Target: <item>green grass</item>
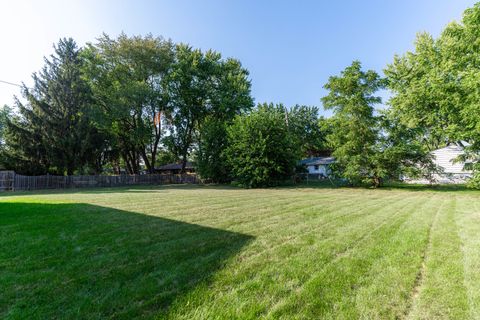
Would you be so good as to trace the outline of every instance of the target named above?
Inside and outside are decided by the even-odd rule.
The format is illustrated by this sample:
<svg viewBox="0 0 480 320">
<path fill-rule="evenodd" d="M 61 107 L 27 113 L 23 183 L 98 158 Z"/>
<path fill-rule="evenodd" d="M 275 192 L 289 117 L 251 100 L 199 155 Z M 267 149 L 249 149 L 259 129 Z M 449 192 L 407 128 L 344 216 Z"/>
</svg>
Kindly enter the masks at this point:
<svg viewBox="0 0 480 320">
<path fill-rule="evenodd" d="M 0 197 L 0 319 L 102 319 L 106 318 L 209 319 L 480 319 L 480 193 L 464 190 L 418 188 L 352 189 L 309 186 L 253 190 L 208 186 L 175 186 L 6 194 Z"/>
</svg>

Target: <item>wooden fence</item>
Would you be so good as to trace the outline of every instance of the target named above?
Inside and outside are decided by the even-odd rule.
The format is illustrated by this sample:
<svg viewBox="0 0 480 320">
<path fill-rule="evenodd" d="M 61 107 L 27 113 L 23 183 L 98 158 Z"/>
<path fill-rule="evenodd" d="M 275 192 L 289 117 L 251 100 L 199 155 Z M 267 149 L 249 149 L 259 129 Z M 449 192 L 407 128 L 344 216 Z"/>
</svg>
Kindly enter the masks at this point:
<svg viewBox="0 0 480 320">
<path fill-rule="evenodd" d="M 151 184 L 155 185 L 170 184 L 184 184 L 182 183 L 195 184 L 200 183 L 200 179 L 194 174 L 163 174 L 129 175 L 92 175 L 70 176 L 56 176 L 52 175 L 30 176 L 25 176 L 17 174 L 12 171 L 0 171 L 0 191 L 34 190 L 47 189 L 87 188 L 100 187 L 110 187 L 136 185 L 144 185 Z"/>
<path fill-rule="evenodd" d="M 12 190 L 12 189 L 14 182 L 15 172 L 13 171 L 0 171 L 0 191 L 7 191 Z"/>
</svg>

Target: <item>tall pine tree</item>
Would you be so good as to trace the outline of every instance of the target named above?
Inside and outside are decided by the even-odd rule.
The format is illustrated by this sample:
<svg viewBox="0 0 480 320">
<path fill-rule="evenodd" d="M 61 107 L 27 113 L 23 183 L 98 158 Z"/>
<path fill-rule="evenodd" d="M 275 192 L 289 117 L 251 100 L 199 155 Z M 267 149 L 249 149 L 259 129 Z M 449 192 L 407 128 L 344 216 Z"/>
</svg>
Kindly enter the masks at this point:
<svg viewBox="0 0 480 320">
<path fill-rule="evenodd" d="M 91 92 L 88 85 L 82 78 L 82 61 L 79 49 L 72 38 L 60 40 L 54 48 L 55 52 L 49 59 L 45 58 L 45 65 L 39 73 L 33 74 L 34 86 L 30 89 L 24 86 L 23 91 L 24 103 L 17 99 L 18 116 L 10 120 L 7 125 L 6 142 L 6 160 L 9 166 L 20 172 L 31 174 L 37 174 L 46 172 L 71 175 L 78 171 L 100 171 L 98 160 L 104 145 L 103 138 L 96 128 L 92 125 L 91 108 L 93 104 Z"/>
</svg>

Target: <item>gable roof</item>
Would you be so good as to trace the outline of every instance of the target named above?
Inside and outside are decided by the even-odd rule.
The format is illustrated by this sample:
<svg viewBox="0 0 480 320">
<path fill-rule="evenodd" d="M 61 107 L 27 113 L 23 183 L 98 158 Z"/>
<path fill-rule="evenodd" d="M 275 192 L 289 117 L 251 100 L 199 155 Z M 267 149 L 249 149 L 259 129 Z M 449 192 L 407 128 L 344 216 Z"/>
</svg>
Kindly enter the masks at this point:
<svg viewBox="0 0 480 320">
<path fill-rule="evenodd" d="M 311 166 L 316 165 L 327 165 L 331 164 L 335 162 L 335 158 L 333 157 L 314 157 L 305 159 L 299 161 L 299 165 Z"/>
</svg>

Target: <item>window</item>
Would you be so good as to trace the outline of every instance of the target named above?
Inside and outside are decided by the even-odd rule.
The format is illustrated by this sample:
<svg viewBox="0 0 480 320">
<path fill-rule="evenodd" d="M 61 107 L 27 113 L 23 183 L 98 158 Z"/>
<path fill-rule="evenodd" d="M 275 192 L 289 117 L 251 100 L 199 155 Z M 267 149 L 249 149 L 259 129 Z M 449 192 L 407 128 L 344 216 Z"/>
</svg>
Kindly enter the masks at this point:
<svg viewBox="0 0 480 320">
<path fill-rule="evenodd" d="M 319 165 L 314 165 L 314 170 L 318 171 L 319 169 Z"/>
</svg>

